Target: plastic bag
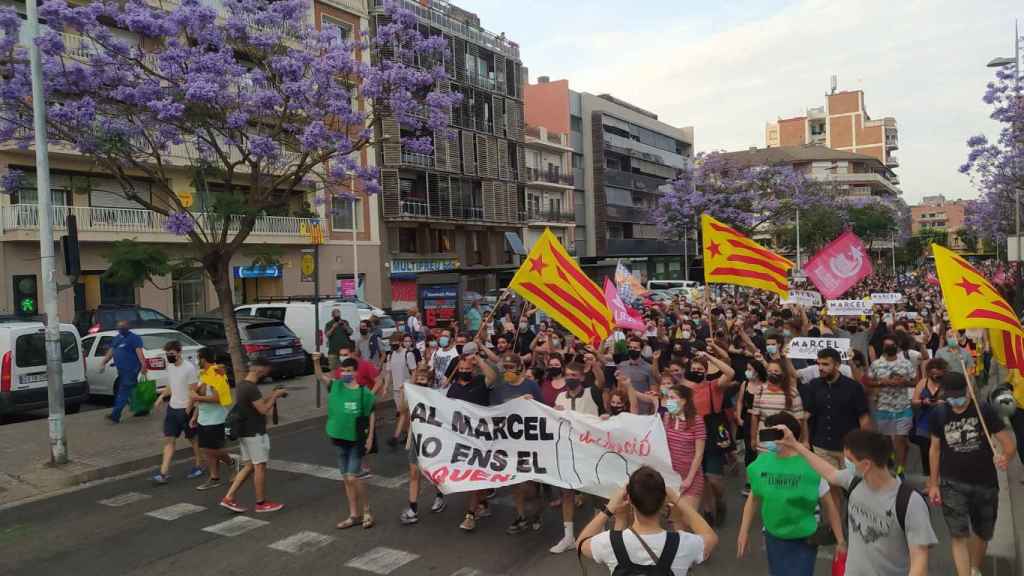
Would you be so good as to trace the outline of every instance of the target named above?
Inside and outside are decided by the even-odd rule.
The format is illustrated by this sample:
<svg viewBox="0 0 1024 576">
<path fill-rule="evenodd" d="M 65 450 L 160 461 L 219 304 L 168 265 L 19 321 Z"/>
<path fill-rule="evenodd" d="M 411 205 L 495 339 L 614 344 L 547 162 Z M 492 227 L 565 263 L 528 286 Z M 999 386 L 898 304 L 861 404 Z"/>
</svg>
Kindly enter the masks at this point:
<svg viewBox="0 0 1024 576">
<path fill-rule="evenodd" d="M 131 411 L 136 414 L 149 412 L 153 407 L 157 398 L 156 383 L 154 380 L 145 379 L 138 382 L 132 393 L 130 405 Z"/>
<path fill-rule="evenodd" d="M 845 576 L 845 571 L 847 556 L 846 550 L 836 550 L 833 560 L 831 572 L 832 576 Z"/>
</svg>

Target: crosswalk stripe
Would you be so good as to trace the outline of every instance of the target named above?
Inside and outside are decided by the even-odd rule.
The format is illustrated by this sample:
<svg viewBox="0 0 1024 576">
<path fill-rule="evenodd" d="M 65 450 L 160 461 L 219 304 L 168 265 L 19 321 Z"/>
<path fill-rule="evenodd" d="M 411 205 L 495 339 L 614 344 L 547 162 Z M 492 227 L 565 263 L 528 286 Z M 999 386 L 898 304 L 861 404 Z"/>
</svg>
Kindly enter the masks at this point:
<svg viewBox="0 0 1024 576">
<path fill-rule="evenodd" d="M 329 536 L 310 531 L 302 531 L 269 545 L 268 547 L 277 550 L 293 554 L 301 554 L 314 551 L 333 542 L 334 538 Z"/>
<path fill-rule="evenodd" d="M 277 460 L 269 460 L 268 469 L 311 476 L 327 480 L 340 481 L 344 478 L 338 468 L 300 462 Z M 371 475 L 363 480 L 368 484 L 378 487 L 389 489 L 399 488 L 408 482 L 408 473 L 393 477 L 386 477 Z"/>
<path fill-rule="evenodd" d="M 418 555 L 405 551 L 384 547 L 377 547 L 347 562 L 345 566 L 385 576 L 404 565 L 418 558 Z"/>
<path fill-rule="evenodd" d="M 129 492 L 124 494 L 123 494 L 106 499 L 97 501 L 100 504 L 111 507 L 120 507 L 143 500 L 150 498 L 150 495 L 134 492 Z"/>
<path fill-rule="evenodd" d="M 408 482 L 408 473 L 405 473 L 398 476 L 392 477 L 385 477 L 374 475 L 372 475 L 364 479 L 365 483 L 378 487 L 388 489 L 394 489 L 399 488 Z"/>
<path fill-rule="evenodd" d="M 172 521 L 188 515 L 206 510 L 205 507 L 183 502 L 146 513 L 145 515 L 167 521 Z"/>
<path fill-rule="evenodd" d="M 213 525 L 202 528 L 203 531 L 229 537 L 233 537 L 263 526 L 270 523 L 245 516 L 237 516 L 229 520 Z"/>
<path fill-rule="evenodd" d="M 450 576 L 497 576 L 484 571 L 473 568 L 468 567 L 464 567 L 451 574 Z"/>
</svg>

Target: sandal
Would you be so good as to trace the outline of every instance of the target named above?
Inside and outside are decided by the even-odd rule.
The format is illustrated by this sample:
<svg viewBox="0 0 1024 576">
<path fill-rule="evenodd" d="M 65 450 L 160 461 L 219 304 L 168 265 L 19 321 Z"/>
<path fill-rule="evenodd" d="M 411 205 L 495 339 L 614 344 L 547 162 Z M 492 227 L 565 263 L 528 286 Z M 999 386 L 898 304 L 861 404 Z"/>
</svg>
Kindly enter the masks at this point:
<svg viewBox="0 0 1024 576">
<path fill-rule="evenodd" d="M 357 516 L 353 516 L 348 518 L 344 521 L 336 525 L 336 529 L 347 529 L 359 524 L 360 520 Z"/>
<path fill-rule="evenodd" d="M 370 529 L 375 525 L 373 515 L 367 512 L 363 514 L 362 525 L 362 529 Z"/>
</svg>

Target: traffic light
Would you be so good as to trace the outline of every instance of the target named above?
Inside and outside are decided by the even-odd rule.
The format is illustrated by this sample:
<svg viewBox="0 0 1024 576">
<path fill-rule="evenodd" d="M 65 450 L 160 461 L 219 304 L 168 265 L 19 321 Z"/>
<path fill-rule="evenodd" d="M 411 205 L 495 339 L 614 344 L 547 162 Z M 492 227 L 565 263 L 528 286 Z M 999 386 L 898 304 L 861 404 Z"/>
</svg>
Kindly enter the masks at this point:
<svg viewBox="0 0 1024 576">
<path fill-rule="evenodd" d="M 38 289 L 36 275 L 15 275 L 13 279 L 15 310 L 15 314 L 26 316 L 34 315 L 38 313 Z"/>
<path fill-rule="evenodd" d="M 77 226 L 77 220 L 75 215 L 69 214 L 66 218 L 67 234 L 62 237 L 62 250 L 64 258 L 65 274 L 69 277 L 75 277 L 79 276 L 81 271 L 79 246 Z"/>
</svg>

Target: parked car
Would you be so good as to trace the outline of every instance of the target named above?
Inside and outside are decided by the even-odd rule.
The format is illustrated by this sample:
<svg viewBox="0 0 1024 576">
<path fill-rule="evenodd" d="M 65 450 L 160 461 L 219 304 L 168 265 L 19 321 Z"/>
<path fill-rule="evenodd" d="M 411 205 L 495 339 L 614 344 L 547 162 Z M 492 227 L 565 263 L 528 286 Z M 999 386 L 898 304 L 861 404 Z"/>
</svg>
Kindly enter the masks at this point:
<svg viewBox="0 0 1024 576">
<path fill-rule="evenodd" d="M 646 288 L 649 290 L 663 290 L 671 288 L 697 288 L 702 284 L 698 281 L 686 280 L 651 280 L 647 282 Z"/>
<path fill-rule="evenodd" d="M 180 331 L 167 329 L 137 328 L 132 331 L 142 339 L 144 356 L 149 379 L 156 381 L 158 388 L 168 385 L 166 354 L 163 349 L 167 342 L 176 340 L 182 345 L 182 356 L 184 360 L 197 364 L 196 352 L 203 346 Z M 86 374 L 89 384 L 90 393 L 95 396 L 116 396 L 117 367 L 111 363 L 100 373 L 100 368 L 103 358 L 117 335 L 117 331 L 111 330 L 92 334 L 82 339 L 82 346 L 85 356 Z"/>
<path fill-rule="evenodd" d="M 132 328 L 172 328 L 177 322 L 154 309 L 130 305 L 101 305 L 95 309 L 76 312 L 74 323 L 80 334 L 93 334 L 103 331 L 116 329 L 117 323 L 123 320 L 127 321 Z"/>
<path fill-rule="evenodd" d="M 48 385 L 43 322 L 12 319 L 8 321 L 0 321 L 0 417 L 46 407 L 48 403 Z M 66 413 L 76 413 L 90 394 L 81 352 L 82 344 L 77 330 L 72 324 L 62 323 L 60 327 L 60 339 L 63 373 L 63 383 Z"/>
<path fill-rule="evenodd" d="M 385 315 L 379 318 L 379 325 L 382 336 L 385 340 L 390 339 L 398 330 L 398 326 L 395 320 L 391 316 Z"/>
<path fill-rule="evenodd" d="M 310 367 L 307 363 L 307 355 L 303 349 L 303 344 L 299 337 L 281 321 L 251 316 L 236 316 L 243 350 L 247 359 L 264 358 L 272 362 L 271 377 L 277 379 L 285 378 L 306 373 Z M 177 329 L 200 344 L 213 350 L 216 360 L 228 369 L 229 378 L 233 378 L 232 365 L 227 342 L 225 327 L 222 318 L 202 316 L 190 319 L 178 325 Z"/>
<path fill-rule="evenodd" d="M 247 304 L 236 307 L 235 312 L 237 317 L 259 317 L 282 321 L 302 340 L 302 348 L 309 356 L 316 350 L 316 339 L 318 330 L 321 334 L 321 343 L 325 343 L 322 333 L 324 327 L 330 319 L 334 309 L 339 309 L 343 318 L 348 322 L 354 333 L 357 333 L 359 324 L 362 319 L 362 312 L 354 302 L 330 299 L 319 301 L 319 327 L 315 324 L 314 304 L 310 301 L 301 300 L 285 302 Z M 326 357 L 326 349 L 320 350 Z M 311 362 L 308 369 L 312 370 Z"/>
</svg>

